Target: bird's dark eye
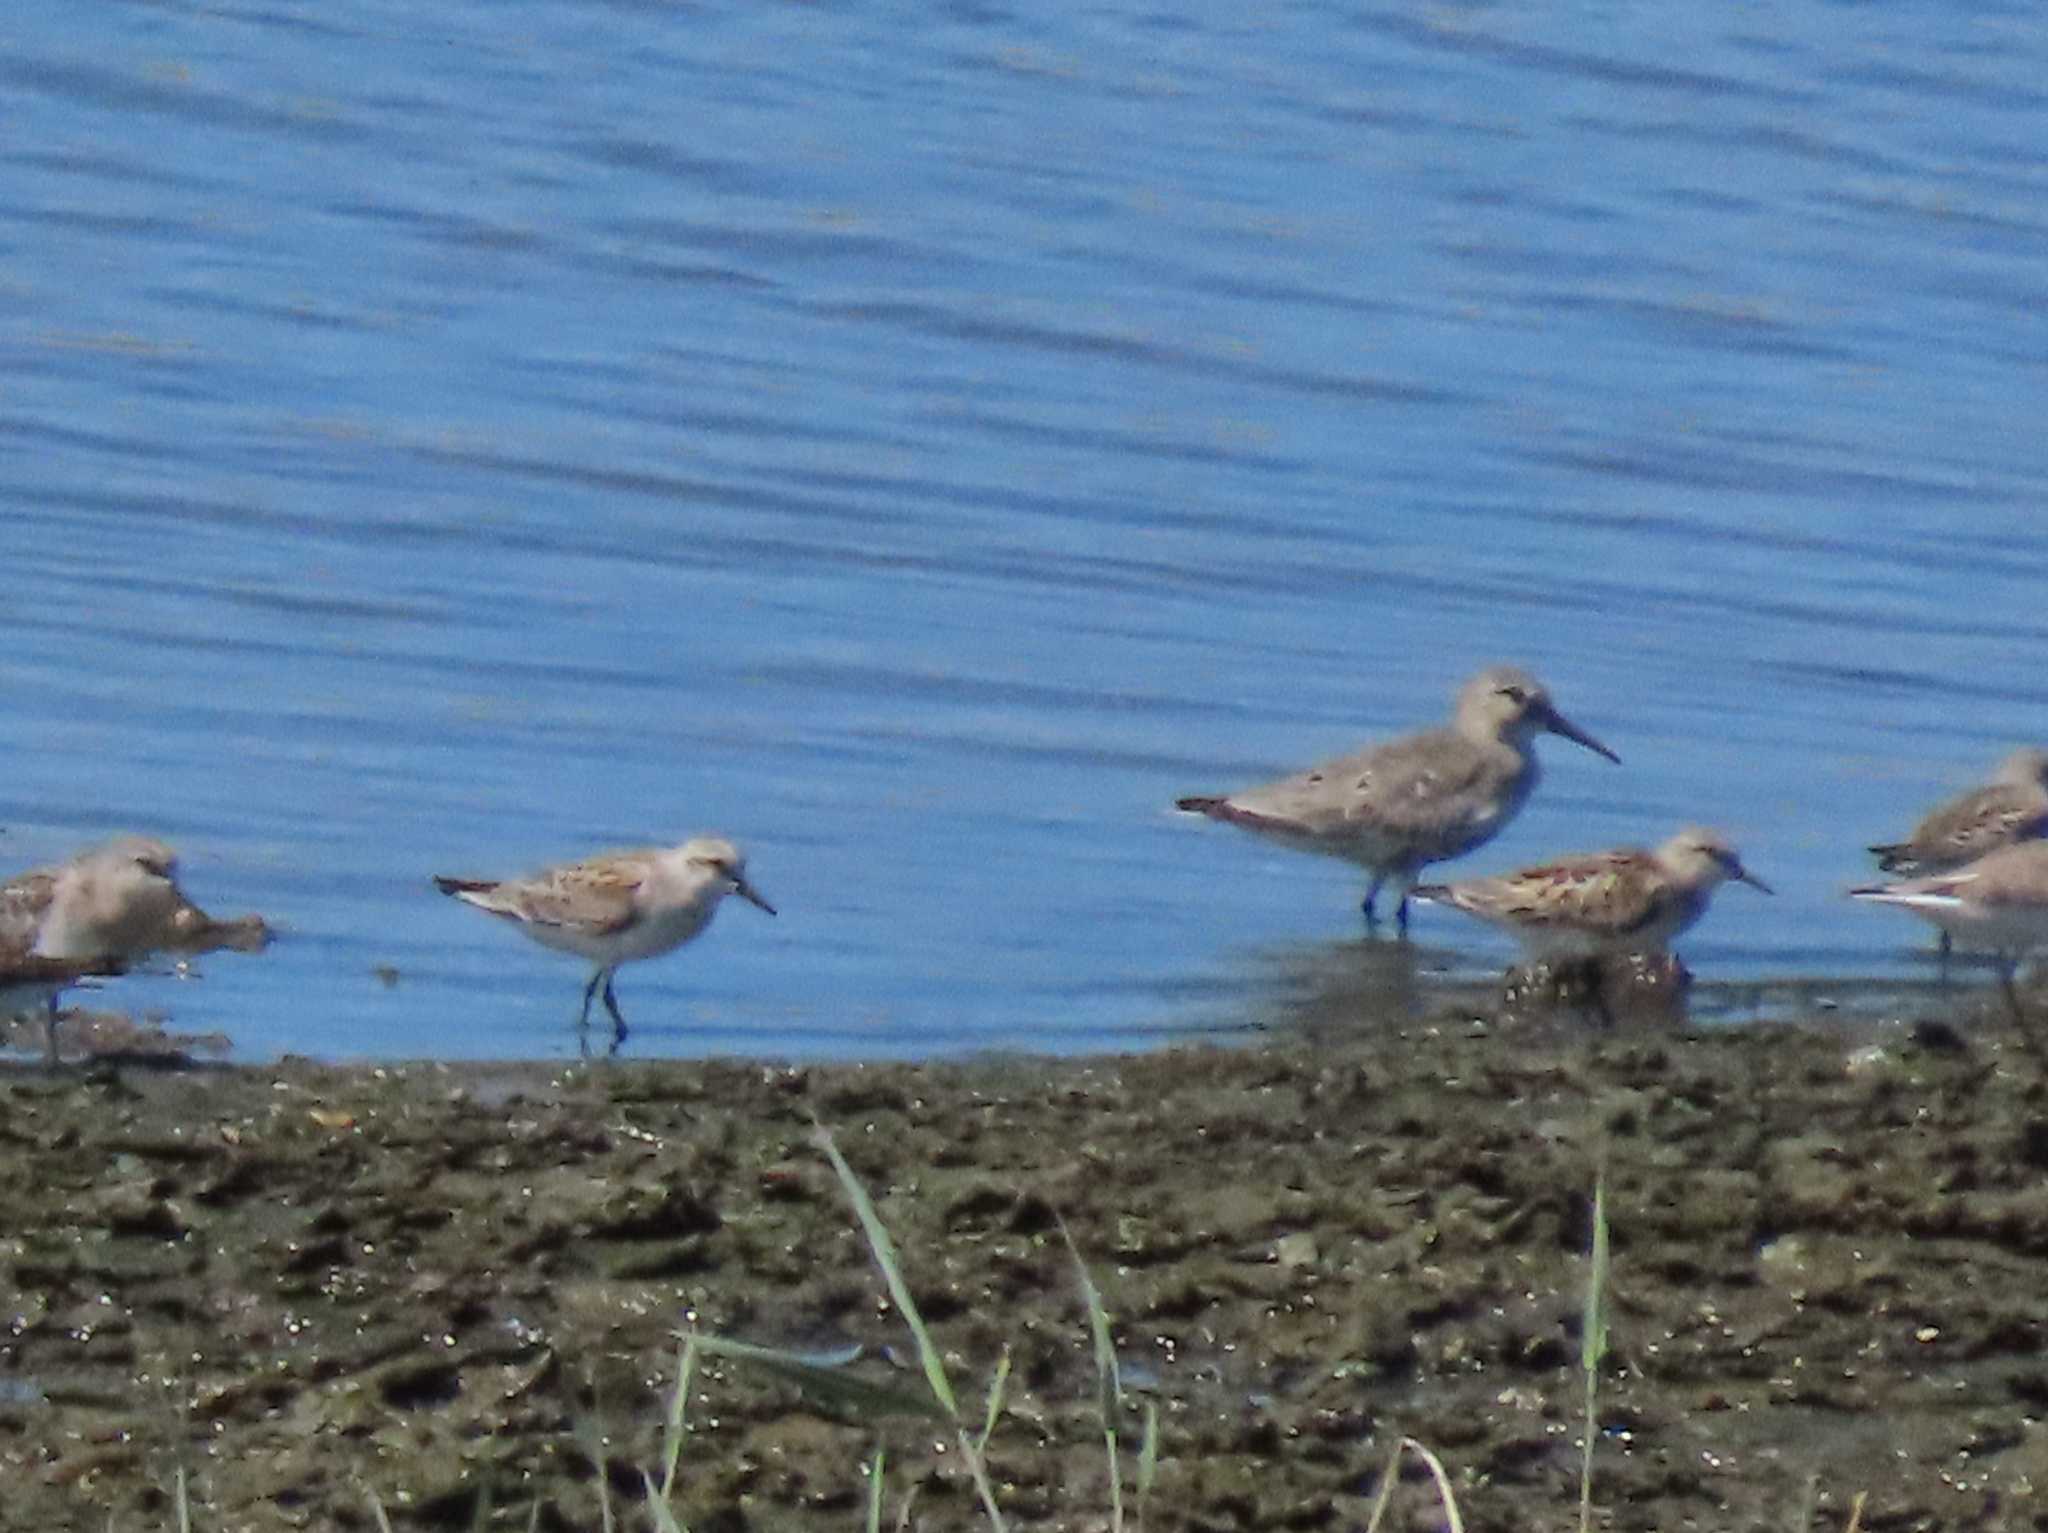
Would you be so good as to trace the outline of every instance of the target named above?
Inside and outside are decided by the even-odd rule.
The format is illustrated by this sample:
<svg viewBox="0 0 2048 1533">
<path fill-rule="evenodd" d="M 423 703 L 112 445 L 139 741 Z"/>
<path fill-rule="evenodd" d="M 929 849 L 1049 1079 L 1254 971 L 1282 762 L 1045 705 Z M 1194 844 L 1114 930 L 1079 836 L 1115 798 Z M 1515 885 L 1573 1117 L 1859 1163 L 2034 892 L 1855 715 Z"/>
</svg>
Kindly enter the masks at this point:
<svg viewBox="0 0 2048 1533">
<path fill-rule="evenodd" d="M 1513 702 L 1519 704 L 1527 701 L 1527 693 L 1521 686 L 1510 684 L 1500 688 L 1500 694 Z"/>
</svg>

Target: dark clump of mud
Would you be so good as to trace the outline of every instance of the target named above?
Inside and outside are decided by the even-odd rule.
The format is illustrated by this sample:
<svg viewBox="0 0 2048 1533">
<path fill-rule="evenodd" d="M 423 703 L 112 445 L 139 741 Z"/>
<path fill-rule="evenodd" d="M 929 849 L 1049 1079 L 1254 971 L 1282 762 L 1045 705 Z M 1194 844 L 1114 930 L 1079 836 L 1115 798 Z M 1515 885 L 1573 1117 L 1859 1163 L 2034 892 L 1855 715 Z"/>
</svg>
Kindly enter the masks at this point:
<svg viewBox="0 0 2048 1533">
<path fill-rule="evenodd" d="M 491 1526 L 546 1529 L 647 1526 L 680 1326 L 855 1360 L 846 1372 L 915 1392 L 923 1379 L 842 1191 L 812 1140 L 820 1121 L 868 1185 L 975 1425 L 1003 1350 L 1013 1367 L 989 1450 L 1001 1506 L 1013 1526 L 1107 1527 L 1110 1495 L 1088 1328 L 1061 1219 L 1094 1272 L 1125 1368 L 1124 1471 L 1134 1513 L 1140 1419 L 1149 1402 L 1161 1423 L 1148 1529 L 1352 1529 L 1363 1525 L 1393 1445 L 1412 1435 L 1442 1456 L 1472 1528 L 1528 1530 L 1576 1523 L 1583 1382 L 1578 1361 L 1595 1170 L 1604 1157 L 1612 1243 L 1611 1350 L 1600 1372 L 1592 1499 L 1603 1527 L 1841 1529 L 1859 1493 L 1863 1529 L 2039 1526 L 2048 1518 L 2048 1073 L 2008 1030 L 1926 1024 L 1852 1036 L 1795 1026 L 1656 1036 L 1478 1028 L 1453 1020 L 1299 1043 L 1101 1061 L 804 1068 L 726 1063 L 501 1068 L 21 1069 L 0 1079 L 0 1526 L 166 1528 L 182 1472 L 198 1529 L 373 1527 L 372 1495 L 398 1528 L 467 1528 L 488 1495 Z M 950 1430 L 920 1419 L 845 1420 L 744 1365 L 704 1363 L 674 1504 L 696 1530 L 851 1528 L 865 1515 L 865 1462 L 887 1446 L 885 1520 L 939 1529 L 984 1524 Z M 1390 1526 L 1440 1525 L 1427 1483 L 1403 1478 Z"/>
</svg>

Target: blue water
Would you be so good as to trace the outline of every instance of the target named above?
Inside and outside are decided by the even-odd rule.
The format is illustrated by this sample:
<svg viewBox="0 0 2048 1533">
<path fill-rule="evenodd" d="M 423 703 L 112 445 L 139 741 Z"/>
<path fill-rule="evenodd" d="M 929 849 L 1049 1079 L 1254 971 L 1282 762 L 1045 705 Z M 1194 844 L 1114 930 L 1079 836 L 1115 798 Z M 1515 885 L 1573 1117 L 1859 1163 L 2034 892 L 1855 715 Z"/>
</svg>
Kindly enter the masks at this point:
<svg viewBox="0 0 2048 1533">
<path fill-rule="evenodd" d="M 605 847 L 721 829 L 744 843 L 778 921 L 736 904 L 697 947 L 621 976 L 636 1052 L 837 1055 L 1127 1047 L 1271 1024 L 1301 971 L 1362 965 L 1352 873 L 1167 813 L 1175 794 L 1232 787 L 1440 716 L 1463 674 L 1496 658 L 1528 663 L 1626 769 L 1551 740 L 1540 796 L 1468 872 L 1717 822 L 1781 895 L 1729 889 L 1684 950 L 1704 979 L 1920 976 L 1922 934 L 1839 898 L 1877 840 L 2047 728 L 2048 28 L 2030 7 L 1699 6 L 659 7 L 494 0 L 492 4 L 28 7 L 0 37 L 0 556 L 7 570 L 0 853 L 22 866 L 129 827 L 174 840 L 196 899 L 288 929 L 267 956 L 209 958 L 202 981 L 128 980 L 107 995 L 234 1038 L 238 1057 L 564 1054 L 583 971 L 430 892 L 431 872 L 504 873 Z M 1484 973 L 1509 956 L 1496 938 L 1435 912 L 1419 919 L 1425 971 Z"/>
</svg>

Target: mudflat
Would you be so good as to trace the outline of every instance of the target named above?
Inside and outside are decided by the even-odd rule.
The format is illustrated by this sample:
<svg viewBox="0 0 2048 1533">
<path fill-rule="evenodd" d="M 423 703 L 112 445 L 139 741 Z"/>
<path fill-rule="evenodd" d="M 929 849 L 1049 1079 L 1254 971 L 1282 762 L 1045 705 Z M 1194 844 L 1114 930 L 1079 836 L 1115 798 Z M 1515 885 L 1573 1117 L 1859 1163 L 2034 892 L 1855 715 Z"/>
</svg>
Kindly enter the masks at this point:
<svg viewBox="0 0 2048 1533">
<path fill-rule="evenodd" d="M 829 1130 L 886 1223 L 974 1433 L 1004 1351 L 1010 1370 L 987 1455 L 1000 1510 L 1012 1527 L 1106 1528 L 1112 1500 L 1096 1363 L 1067 1229 L 1110 1313 L 1124 1390 L 1116 1414 L 1126 1519 L 1154 1529 L 1360 1528 L 1397 1442 L 1412 1436 L 1442 1458 L 1470 1528 L 1575 1527 L 1585 1393 L 1580 1350 L 1596 1175 L 1605 1164 L 1611 1346 L 1598 1370 L 1592 1503 L 1603 1528 L 1843 1528 L 1858 1494 L 1862 1528 L 2037 1527 L 2048 1511 L 2048 1063 L 1988 1014 L 1845 1034 L 1817 1023 L 1653 1034 L 1481 1025 L 1462 1018 L 1125 1058 L 870 1066 L 615 1062 L 574 1067 L 16 1067 L 0 1083 L 0 1527 L 170 1528 L 182 1480 L 195 1529 L 373 1528 L 372 1499 L 402 1528 L 493 1528 L 653 1526 L 644 1471 L 663 1477 L 662 1436 L 686 1327 L 788 1349 L 912 1401 L 925 1378 L 816 1129 Z M 884 1446 L 884 1525 L 987 1526 L 950 1423 L 821 1397 L 752 1364 L 699 1359 L 672 1504 L 693 1529 L 859 1527 L 874 1449 Z M 1439 1500 L 1413 1459 L 1394 1488 L 1389 1527 L 1440 1527 Z M 1138 1498 L 1146 1410 L 1158 1419 L 1154 1481 Z"/>
</svg>

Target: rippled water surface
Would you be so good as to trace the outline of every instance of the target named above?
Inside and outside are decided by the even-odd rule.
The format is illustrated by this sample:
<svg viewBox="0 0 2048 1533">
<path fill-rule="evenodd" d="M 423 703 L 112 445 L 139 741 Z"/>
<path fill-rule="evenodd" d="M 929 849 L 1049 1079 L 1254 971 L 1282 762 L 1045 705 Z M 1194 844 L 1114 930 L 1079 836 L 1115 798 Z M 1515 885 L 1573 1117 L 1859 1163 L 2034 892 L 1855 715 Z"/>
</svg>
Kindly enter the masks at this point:
<svg viewBox="0 0 2048 1533">
<path fill-rule="evenodd" d="M 430 872 L 511 872 L 562 856 L 717 827 L 742 840 L 779 920 L 735 904 L 701 945 L 620 977 L 637 1051 L 858 1055 L 1121 1047 L 1271 1024 L 1390 962 L 1359 942 L 1355 875 L 1167 812 L 1176 793 L 1232 787 L 1440 715 L 1461 675 L 1500 657 L 1528 663 L 1626 768 L 1549 740 L 1539 797 L 1469 871 L 1718 822 L 1780 897 L 1731 888 L 1685 948 L 1703 978 L 1922 976 L 1920 932 L 1839 898 L 1878 840 L 2048 726 L 2044 386 L 2048 355 L 2048 28 L 2030 7 L 1697 6 L 651 7 L 533 3 L 27 7 L 0 38 L 11 130 L 0 145 L 0 551 L 7 567 L 4 852 L 18 866 L 131 826 L 175 840 L 194 896 L 289 928 L 270 955 L 209 959 L 202 982 L 124 981 L 121 998 L 233 1036 L 239 1056 L 560 1054 L 584 971 L 430 892 Z M 1438 911 L 1419 917 L 1423 975 L 1497 968 L 1507 945 Z"/>
</svg>

